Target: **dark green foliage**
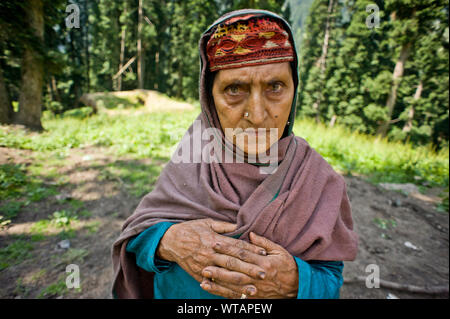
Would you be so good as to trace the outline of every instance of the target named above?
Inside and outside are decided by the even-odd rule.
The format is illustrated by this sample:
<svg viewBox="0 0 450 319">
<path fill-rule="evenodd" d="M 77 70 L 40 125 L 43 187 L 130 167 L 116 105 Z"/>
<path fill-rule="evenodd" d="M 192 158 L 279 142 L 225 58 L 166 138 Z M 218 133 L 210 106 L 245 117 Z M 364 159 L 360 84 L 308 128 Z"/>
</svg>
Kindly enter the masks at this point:
<svg viewBox="0 0 450 319">
<path fill-rule="evenodd" d="M 448 116 L 449 112 L 448 91 L 449 66 L 448 61 L 448 1 L 431 1 L 425 0 L 403 1 L 334 1 L 334 11 L 329 15 L 327 10 L 330 0 L 316 0 L 312 4 L 302 45 L 300 74 L 301 78 L 301 88 L 299 92 L 299 113 L 305 116 L 316 117 L 320 122 L 345 124 L 354 130 L 371 134 L 379 133 L 380 127 L 389 121 L 387 135 L 391 140 L 410 141 L 416 144 L 426 144 L 431 142 L 440 147 L 448 145 Z M 393 89 L 393 73 L 399 61 L 402 50 L 408 51 L 403 73 L 399 78 L 394 105 L 390 114 L 387 101 Z M 329 29 L 330 33 L 325 72 L 320 72 L 318 61 L 322 53 L 327 17 L 329 18 Z M 366 6 L 374 4 L 378 5 L 380 21 L 379 27 L 370 28 L 366 24 L 366 19 L 373 11 L 366 11 Z M 320 99 L 320 108 L 314 108 L 315 102 Z"/>
<path fill-rule="evenodd" d="M 46 23 L 45 32 L 45 67 L 44 110 L 49 110 L 56 114 L 82 106 L 79 100 L 83 93 L 109 91 L 119 89 L 117 73 L 120 67 L 137 55 L 138 19 L 138 0 L 113 1 L 109 0 L 90 1 L 86 0 L 52 1 L 44 0 L 44 7 Z M 289 16 L 289 6 L 283 6 L 284 0 L 231 0 L 226 1 L 194 0 L 185 1 L 175 0 L 158 1 L 154 0 L 143 0 L 142 49 L 144 69 L 144 89 L 155 89 L 170 96 L 185 99 L 198 99 L 198 73 L 199 67 L 198 42 L 202 33 L 213 21 L 226 12 L 236 9 L 247 8 L 259 8 L 269 10 Z M 17 101 L 20 90 L 20 80 L 21 48 L 23 43 L 29 40 L 29 30 L 23 29 L 23 11 L 27 9 L 27 2 L 7 0 L 1 2 L 0 31 L 0 64 L 12 101 Z M 137 58 L 122 74 L 120 90 L 129 90 L 137 88 Z M 65 12 L 67 4 L 77 4 L 80 10 L 80 28 L 67 28 L 65 19 L 72 12 Z M 121 62 L 121 50 L 123 42 L 124 52 Z"/>
<path fill-rule="evenodd" d="M 291 22 L 300 57 L 300 86 L 298 100 L 299 115 L 315 117 L 320 122 L 345 124 L 353 130 L 371 134 L 380 133 L 380 127 L 387 122 L 388 130 L 382 134 L 393 140 L 425 144 L 431 142 L 440 147 L 448 145 L 448 67 L 449 30 L 448 25 L 448 1 L 416 0 L 411 1 L 333 0 L 333 10 L 328 14 L 329 0 L 228 0 L 224 1 L 198 0 L 169 0 L 163 1 L 143 0 L 142 44 L 143 78 L 143 89 L 154 89 L 176 98 L 193 100 L 198 99 L 198 72 L 199 68 L 198 41 L 203 31 L 219 16 L 232 10 L 246 8 L 266 9 L 280 14 Z M 28 1 L 3 0 L 0 4 L 0 68 L 12 105 L 16 106 L 20 90 L 22 53 L 24 45 L 33 43 L 44 58 L 44 109 L 56 114 L 83 106 L 79 99 L 84 93 L 117 90 L 130 90 L 138 87 L 137 58 L 118 76 L 119 68 L 137 56 L 138 24 L 138 0 L 113 1 L 109 0 L 90 1 L 86 0 L 56 1 L 44 0 L 45 32 L 43 45 L 35 42 L 26 26 L 24 19 Z M 394 86 L 393 73 L 401 53 L 406 47 L 408 51 L 403 73 L 399 78 L 392 110 L 386 106 Z M 80 9 L 80 28 L 67 28 L 65 19 L 70 13 L 65 11 L 67 4 L 77 4 Z M 379 7 L 380 26 L 372 29 L 366 25 L 366 19 L 372 12 L 365 9 L 374 3 Z M 327 21 L 329 40 L 324 63 L 320 64 Z"/>
</svg>

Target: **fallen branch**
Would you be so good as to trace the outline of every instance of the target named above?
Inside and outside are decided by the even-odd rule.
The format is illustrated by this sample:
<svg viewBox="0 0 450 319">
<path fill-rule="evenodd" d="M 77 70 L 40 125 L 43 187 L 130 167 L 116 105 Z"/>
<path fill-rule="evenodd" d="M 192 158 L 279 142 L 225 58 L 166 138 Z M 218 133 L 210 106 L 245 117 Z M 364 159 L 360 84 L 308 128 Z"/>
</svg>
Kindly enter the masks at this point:
<svg viewBox="0 0 450 319">
<path fill-rule="evenodd" d="M 136 58 L 136 56 L 133 56 L 118 72 L 114 75 L 112 79 L 114 80 L 120 76 L 125 70 L 126 69 L 132 64 L 130 63 L 133 63 Z"/>
<path fill-rule="evenodd" d="M 398 283 L 380 279 L 379 281 L 380 287 L 389 288 L 402 291 L 405 291 L 413 293 L 420 293 L 436 295 L 437 294 L 449 294 L 449 286 L 424 286 L 424 287 L 412 285 Z M 351 278 L 344 278 L 344 283 L 366 282 L 366 277 L 362 276 L 359 276 Z"/>
</svg>

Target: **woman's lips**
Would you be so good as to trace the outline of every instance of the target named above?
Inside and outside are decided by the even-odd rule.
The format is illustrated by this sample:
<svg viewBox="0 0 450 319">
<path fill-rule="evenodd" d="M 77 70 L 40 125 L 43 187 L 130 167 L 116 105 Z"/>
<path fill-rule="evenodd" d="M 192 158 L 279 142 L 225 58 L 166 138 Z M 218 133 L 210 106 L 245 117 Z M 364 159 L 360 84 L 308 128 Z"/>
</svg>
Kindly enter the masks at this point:
<svg viewBox="0 0 450 319">
<path fill-rule="evenodd" d="M 259 136 L 257 135 L 267 134 L 268 130 L 264 128 L 255 129 L 253 128 L 247 128 L 249 129 L 245 129 L 241 134 L 245 134 Z"/>
</svg>

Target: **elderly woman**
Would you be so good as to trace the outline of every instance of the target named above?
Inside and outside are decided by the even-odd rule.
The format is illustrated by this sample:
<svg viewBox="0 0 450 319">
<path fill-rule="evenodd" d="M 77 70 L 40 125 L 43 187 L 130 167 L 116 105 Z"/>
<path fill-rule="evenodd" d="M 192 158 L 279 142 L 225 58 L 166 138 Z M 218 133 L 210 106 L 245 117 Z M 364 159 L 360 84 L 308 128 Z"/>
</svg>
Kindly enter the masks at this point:
<svg viewBox="0 0 450 319">
<path fill-rule="evenodd" d="M 355 259 L 357 246 L 344 179 L 332 169 L 330 165 L 301 138 L 294 136 L 292 129 L 295 116 L 295 98 L 298 84 L 297 57 L 290 27 L 282 18 L 270 12 L 261 10 L 238 10 L 221 17 L 202 35 L 199 46 L 201 59 L 200 90 L 201 113 L 196 120 L 202 132 L 214 128 L 216 142 L 241 161 L 195 160 L 196 148 L 190 149 L 191 161 L 182 163 L 174 160 L 178 150 L 163 170 L 153 191 L 144 197 L 134 213 L 126 220 L 120 236 L 113 245 L 113 261 L 115 273 L 113 295 L 117 298 L 338 298 L 342 282 L 343 261 Z M 194 145 L 204 147 L 207 142 L 194 133 L 193 124 L 185 136 Z M 276 168 L 268 172 L 260 169 L 268 164 L 262 160 L 268 153 L 271 160 L 275 159 Z"/>
</svg>

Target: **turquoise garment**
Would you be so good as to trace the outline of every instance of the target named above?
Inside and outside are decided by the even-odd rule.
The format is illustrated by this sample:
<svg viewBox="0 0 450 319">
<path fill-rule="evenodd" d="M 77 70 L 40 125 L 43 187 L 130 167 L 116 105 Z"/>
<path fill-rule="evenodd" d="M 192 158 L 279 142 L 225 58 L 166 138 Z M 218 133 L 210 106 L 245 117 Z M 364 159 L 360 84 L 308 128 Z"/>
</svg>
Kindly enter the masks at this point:
<svg viewBox="0 0 450 319">
<path fill-rule="evenodd" d="M 197 281 L 179 266 L 175 263 L 156 258 L 156 250 L 160 240 L 166 231 L 174 223 L 166 222 L 161 222 L 149 228 L 129 241 L 126 250 L 136 255 L 136 262 L 138 266 L 147 271 L 155 273 L 154 280 L 154 299 L 224 299 L 222 297 L 211 294 L 202 289 Z M 339 290 L 343 283 L 342 271 L 343 269 L 343 262 L 339 261 L 316 261 L 306 262 L 294 256 L 299 272 L 299 285 L 297 299 L 324 299 L 339 298 Z"/>
</svg>

